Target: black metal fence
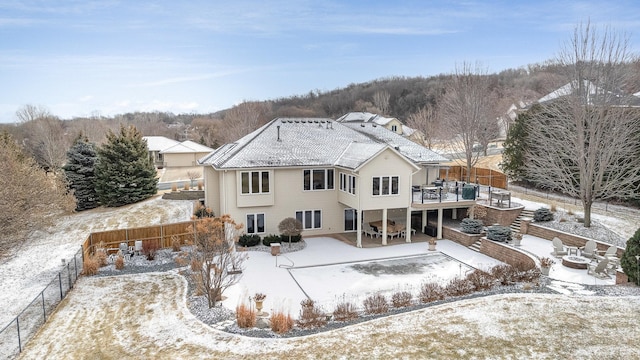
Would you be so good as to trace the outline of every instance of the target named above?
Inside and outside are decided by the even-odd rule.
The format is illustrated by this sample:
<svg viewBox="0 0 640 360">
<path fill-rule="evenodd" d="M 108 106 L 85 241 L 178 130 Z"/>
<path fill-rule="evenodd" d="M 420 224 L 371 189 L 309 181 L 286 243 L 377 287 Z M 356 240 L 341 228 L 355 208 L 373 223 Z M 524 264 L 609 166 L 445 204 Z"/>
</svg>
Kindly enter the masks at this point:
<svg viewBox="0 0 640 360">
<path fill-rule="evenodd" d="M 62 269 L 51 281 L 33 300 L 30 304 L 26 307 L 8 324 L 0 330 L 0 359 L 10 359 L 15 357 L 21 352 L 25 345 L 35 334 L 53 312 L 57 306 L 71 289 L 82 272 L 83 256 L 82 246 L 70 260 L 61 265 Z"/>
</svg>

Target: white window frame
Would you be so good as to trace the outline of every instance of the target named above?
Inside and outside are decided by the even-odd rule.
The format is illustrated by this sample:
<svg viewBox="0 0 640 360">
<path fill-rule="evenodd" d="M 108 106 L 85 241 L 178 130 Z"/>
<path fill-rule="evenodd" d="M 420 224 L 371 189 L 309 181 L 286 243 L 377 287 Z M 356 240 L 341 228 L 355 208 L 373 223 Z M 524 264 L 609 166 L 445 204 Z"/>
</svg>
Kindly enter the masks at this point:
<svg viewBox="0 0 640 360">
<path fill-rule="evenodd" d="M 245 217 L 246 221 L 245 229 L 247 234 L 264 234 L 266 231 L 266 218 L 265 213 L 247 213 Z M 249 217 L 253 215 L 253 220 L 251 225 L 253 226 L 254 231 L 250 231 L 250 221 Z M 263 218 L 262 219 L 262 231 L 259 231 L 259 217 Z"/>
<path fill-rule="evenodd" d="M 354 195 L 356 194 L 356 177 L 353 175 L 344 173 L 340 172 L 342 173 L 339 173 L 340 177 L 339 184 L 339 189 L 344 192 Z"/>
<path fill-rule="evenodd" d="M 334 169 L 330 168 L 317 168 L 315 169 L 303 169 L 303 191 L 318 191 L 335 190 L 335 173 Z M 323 179 L 322 188 L 314 188 L 314 175 L 322 173 Z M 309 174 L 308 178 L 306 175 L 307 171 Z"/>
<path fill-rule="evenodd" d="M 240 181 L 241 195 L 267 194 L 270 192 L 271 184 L 270 178 L 271 178 L 269 171 L 257 170 L 253 171 L 241 171 Z M 253 174 L 258 173 L 258 191 L 256 192 L 253 191 Z M 248 177 L 247 185 L 248 183 L 248 192 L 245 192 L 243 187 L 244 185 L 243 178 L 246 173 Z M 265 185 L 263 181 L 263 176 L 266 174 L 267 180 L 267 188 L 264 192 L 263 186 Z"/>
<path fill-rule="evenodd" d="M 372 196 L 394 196 L 399 194 L 399 187 L 400 181 L 398 176 L 390 175 L 392 176 L 376 176 L 372 177 Z M 376 190 L 375 185 L 376 179 L 378 179 L 377 193 L 376 195 Z M 395 193 L 394 190 L 394 180 L 395 182 Z M 387 185 L 386 189 L 384 185 L 386 183 Z M 387 194 L 385 190 L 389 191 Z"/>
<path fill-rule="evenodd" d="M 318 209 L 314 209 L 310 210 L 299 210 L 295 212 L 295 218 L 301 222 L 303 226 L 303 229 L 308 230 L 313 230 L 322 229 L 322 210 Z M 311 216 L 309 217 L 310 224 L 307 223 L 307 215 Z"/>
</svg>

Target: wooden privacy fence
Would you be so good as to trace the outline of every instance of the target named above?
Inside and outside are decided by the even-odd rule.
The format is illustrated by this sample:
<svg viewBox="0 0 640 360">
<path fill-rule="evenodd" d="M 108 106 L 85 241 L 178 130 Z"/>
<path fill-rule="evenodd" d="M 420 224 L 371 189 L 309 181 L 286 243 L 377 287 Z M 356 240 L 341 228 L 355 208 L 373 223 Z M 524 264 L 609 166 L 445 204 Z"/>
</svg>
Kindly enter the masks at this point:
<svg viewBox="0 0 640 360">
<path fill-rule="evenodd" d="M 505 189 L 507 189 L 508 184 L 507 177 L 504 173 L 495 170 L 484 168 L 472 167 L 469 179 L 469 181 L 483 185 Z M 450 180 L 466 181 L 467 177 L 467 170 L 466 166 L 453 165 L 455 166 L 449 166 L 449 169 L 440 169 L 440 178 Z"/>
<path fill-rule="evenodd" d="M 197 220 L 192 220 L 184 222 L 143 227 L 99 232 L 91 233 L 83 244 L 83 255 L 87 256 L 93 253 L 98 245 L 105 248 L 118 248 L 121 243 L 127 243 L 127 246 L 135 246 L 135 241 L 141 241 L 146 242 L 153 241 L 157 243 L 159 248 L 166 248 L 171 247 L 173 239 L 178 239 L 182 244 L 193 239 L 193 231 Z"/>
</svg>

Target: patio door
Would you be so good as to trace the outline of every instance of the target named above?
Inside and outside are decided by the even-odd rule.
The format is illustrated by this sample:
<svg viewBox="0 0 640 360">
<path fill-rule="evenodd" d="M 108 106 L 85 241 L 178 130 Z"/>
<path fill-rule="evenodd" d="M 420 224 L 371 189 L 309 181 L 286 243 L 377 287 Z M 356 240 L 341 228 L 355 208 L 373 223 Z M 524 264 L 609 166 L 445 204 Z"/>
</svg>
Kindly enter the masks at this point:
<svg viewBox="0 0 640 360">
<path fill-rule="evenodd" d="M 345 232 L 350 231 L 356 231 L 357 229 L 357 210 L 355 209 L 345 209 L 344 212 L 344 230 Z"/>
</svg>

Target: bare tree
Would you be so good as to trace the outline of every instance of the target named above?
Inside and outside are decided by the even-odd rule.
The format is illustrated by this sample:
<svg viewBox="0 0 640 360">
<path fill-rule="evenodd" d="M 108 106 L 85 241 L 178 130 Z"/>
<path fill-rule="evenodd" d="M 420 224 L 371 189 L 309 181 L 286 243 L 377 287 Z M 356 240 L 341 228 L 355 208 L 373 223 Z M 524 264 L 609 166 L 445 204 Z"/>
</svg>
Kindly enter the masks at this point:
<svg viewBox="0 0 640 360">
<path fill-rule="evenodd" d="M 194 187 L 195 185 L 195 180 L 201 177 L 202 177 L 202 173 L 199 171 L 193 170 L 191 170 L 187 172 L 187 176 L 188 176 L 191 182 L 191 187 Z"/>
<path fill-rule="evenodd" d="M 22 152 L 11 136 L 6 133 L 0 133 L 0 162 L 1 166 L 0 177 L 0 228 L 3 234 L 0 238 L 0 257 L 26 240 L 30 232 L 41 230 L 53 224 L 60 214 L 72 212 L 75 208 L 75 200 L 72 194 L 67 191 L 66 185 L 61 178 L 45 173 L 35 162 L 32 158 Z"/>
<path fill-rule="evenodd" d="M 224 127 L 225 131 L 222 135 L 223 139 L 223 143 L 229 143 L 237 140 L 247 134 L 255 130 L 267 121 L 266 116 L 271 110 L 271 103 L 259 102 L 245 102 L 234 107 L 227 112 L 224 117 Z"/>
<path fill-rule="evenodd" d="M 490 120 L 495 120 L 489 94 L 489 78 L 486 71 L 477 64 L 473 67 L 465 62 L 461 66 L 457 66 L 453 75 L 445 89 L 445 93 L 441 99 L 440 106 L 441 115 L 445 130 L 453 140 L 449 142 L 450 149 L 453 153 L 462 154 L 462 163 L 466 165 L 467 171 L 467 181 L 470 181 L 471 170 L 478 160 L 480 153 L 473 147 L 478 142 L 481 129 L 485 128 Z"/>
<path fill-rule="evenodd" d="M 427 105 L 409 116 L 407 120 L 407 125 L 412 128 L 422 133 L 422 145 L 432 150 L 432 147 L 435 139 L 439 137 L 441 123 L 440 122 L 438 111 L 433 106 Z"/>
<path fill-rule="evenodd" d="M 640 127 L 640 115 L 638 109 L 627 106 L 630 98 L 619 91 L 626 82 L 630 74 L 624 69 L 635 57 L 628 51 L 628 39 L 608 28 L 598 31 L 588 23 L 577 26 L 572 37 L 559 54 L 557 62 L 569 70 L 569 90 L 554 100 L 541 103 L 526 125 L 527 131 L 536 136 L 528 136 L 525 157 L 526 174 L 529 179 L 543 186 L 578 198 L 582 201 L 584 212 L 584 227 L 591 226 L 591 207 L 594 201 L 615 198 L 634 198 L 638 196 L 640 176 L 637 157 L 640 152 L 640 138 L 637 131 Z"/>
<path fill-rule="evenodd" d="M 205 217 L 196 223 L 194 231 L 194 249 L 192 253 L 192 257 L 198 265 L 193 274 L 193 279 L 200 288 L 204 290 L 204 294 L 208 301 L 209 307 L 213 307 L 220 301 L 225 290 L 239 281 L 241 276 L 242 266 L 246 258 L 246 254 L 237 251 L 235 245 L 238 239 L 238 231 L 243 228 L 243 224 L 237 224 L 228 214 L 220 217 Z"/>
<path fill-rule="evenodd" d="M 390 107 L 390 93 L 387 91 L 377 91 L 373 96 L 373 102 L 374 104 L 379 110 L 382 114 L 380 115 L 389 115 Z"/>
<path fill-rule="evenodd" d="M 47 108 L 41 105 L 26 104 L 20 108 L 16 111 L 16 116 L 19 123 L 26 123 L 34 120 L 51 116 L 51 114 Z"/>
<path fill-rule="evenodd" d="M 27 149 L 32 155 L 38 164 L 47 171 L 57 172 L 62 166 L 67 159 L 66 154 L 71 145 L 70 137 L 65 134 L 65 130 L 62 121 L 55 117 L 51 116 L 47 116 L 32 120 L 24 124 L 26 132 L 27 130 L 25 145 Z"/>
<path fill-rule="evenodd" d="M 289 217 L 284 219 L 280 222 L 278 227 L 281 234 L 289 237 L 289 244 L 291 244 L 291 237 L 300 235 L 303 227 L 301 222 L 297 219 Z"/>
</svg>

